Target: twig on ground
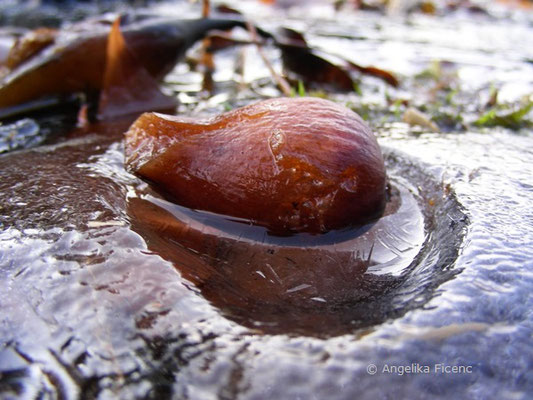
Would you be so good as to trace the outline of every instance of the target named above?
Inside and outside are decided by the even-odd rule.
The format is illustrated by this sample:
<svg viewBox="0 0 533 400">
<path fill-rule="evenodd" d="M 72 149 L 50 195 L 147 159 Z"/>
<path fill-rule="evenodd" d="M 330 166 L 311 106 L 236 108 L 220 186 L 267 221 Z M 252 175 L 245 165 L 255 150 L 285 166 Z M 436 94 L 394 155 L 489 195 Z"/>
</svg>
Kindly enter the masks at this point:
<svg viewBox="0 0 533 400">
<path fill-rule="evenodd" d="M 282 91 L 285 96 L 290 97 L 292 96 L 291 88 L 287 81 L 283 77 L 277 73 L 268 59 L 264 53 L 258 37 L 257 31 L 254 25 L 247 21 L 246 25 L 254 43 L 256 43 L 257 50 L 259 54 L 272 76 L 280 90 Z"/>
</svg>

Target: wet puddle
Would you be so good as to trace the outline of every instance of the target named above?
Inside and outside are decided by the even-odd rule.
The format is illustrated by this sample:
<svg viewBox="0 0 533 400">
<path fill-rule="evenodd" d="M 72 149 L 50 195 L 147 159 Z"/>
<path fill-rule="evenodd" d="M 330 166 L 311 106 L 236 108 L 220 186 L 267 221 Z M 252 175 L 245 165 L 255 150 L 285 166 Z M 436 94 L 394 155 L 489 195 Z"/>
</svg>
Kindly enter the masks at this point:
<svg viewBox="0 0 533 400">
<path fill-rule="evenodd" d="M 5 258 L 18 265 L 19 245 L 25 246 L 25 237 L 37 239 L 29 242 L 32 252 L 53 260 L 52 269 L 63 263 L 78 263 L 74 270 L 93 270 L 97 264 L 112 282 L 123 282 L 124 275 L 111 280 L 119 265 L 131 265 L 131 273 L 143 267 L 145 257 L 152 259 L 155 254 L 171 263 L 184 279 L 176 278 L 176 286 L 190 286 L 193 294 L 198 291 L 225 316 L 246 326 L 267 333 L 302 334 L 308 336 L 333 336 L 376 324 L 413 307 L 409 300 L 419 296 L 429 298 L 432 293 L 405 284 L 413 274 L 420 280 L 425 273 L 429 281 L 441 282 L 449 273 L 432 270 L 455 255 L 467 220 L 452 193 L 444 194 L 443 189 L 410 163 L 391 153 L 387 154 L 390 199 L 384 216 L 376 222 L 358 229 L 320 235 L 270 236 L 265 229 L 204 212 L 190 210 L 171 203 L 162 198 L 145 183 L 124 170 L 122 145 L 108 136 L 91 134 L 62 144 L 21 152 L 1 158 L 4 178 L 4 243 L 9 244 Z M 437 210 L 445 211 L 458 222 L 449 232 L 437 229 Z M 138 249 L 122 236 L 137 238 L 144 246 Z M 111 285 L 101 284 L 97 290 L 122 293 Z M 422 265 L 429 255 L 435 258 L 433 266 Z M 72 275 L 69 267 L 57 270 L 60 275 Z M 12 271 L 18 278 L 26 274 L 22 270 Z M 394 301 L 404 303 L 403 307 L 392 307 Z M 139 251 L 149 251 L 149 256 L 138 255 Z M 41 237 L 50 237 L 50 241 L 38 242 Z"/>
</svg>

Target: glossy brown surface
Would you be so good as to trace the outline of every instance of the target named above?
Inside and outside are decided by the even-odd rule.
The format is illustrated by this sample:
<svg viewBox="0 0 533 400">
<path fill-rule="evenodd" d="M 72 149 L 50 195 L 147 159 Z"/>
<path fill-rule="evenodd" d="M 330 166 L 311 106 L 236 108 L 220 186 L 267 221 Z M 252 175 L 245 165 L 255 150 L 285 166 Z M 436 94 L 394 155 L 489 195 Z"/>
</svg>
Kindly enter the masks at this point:
<svg viewBox="0 0 533 400">
<path fill-rule="evenodd" d="M 381 152 L 372 132 L 355 113 L 330 101 L 314 98 L 281 98 L 267 100 L 228 112 L 209 120 L 200 121 L 151 113 L 143 114 L 126 133 L 125 154 L 128 169 L 155 183 L 179 204 L 188 207 L 244 219 L 268 228 L 271 233 L 283 235 L 299 232 L 320 233 L 342 228 L 361 225 L 379 217 L 385 204 L 385 171 Z"/>
</svg>

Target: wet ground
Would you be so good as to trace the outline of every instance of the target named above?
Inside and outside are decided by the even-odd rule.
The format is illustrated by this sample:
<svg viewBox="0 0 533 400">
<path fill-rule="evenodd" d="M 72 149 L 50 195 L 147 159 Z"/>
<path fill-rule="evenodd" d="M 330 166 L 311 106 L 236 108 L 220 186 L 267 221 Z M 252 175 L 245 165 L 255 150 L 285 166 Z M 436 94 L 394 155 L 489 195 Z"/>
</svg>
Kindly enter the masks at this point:
<svg viewBox="0 0 533 400">
<path fill-rule="evenodd" d="M 533 142 L 529 129 L 475 128 L 473 123 L 479 116 L 493 86 L 499 87 L 500 102 L 515 102 L 532 92 L 531 22 L 523 14 L 480 16 L 456 14 L 438 18 L 419 14 L 389 19 L 370 13 L 333 15 L 319 8 L 312 23 L 293 12 L 282 24 L 305 30 L 311 43 L 354 55 L 352 60 L 396 71 L 404 83 L 395 90 L 368 76 L 360 79 L 361 95 L 328 95 L 367 116 L 383 148 L 393 195 L 387 216 L 358 235 L 348 233 L 325 244 L 296 242 L 284 247 L 272 240 L 258 240 L 260 232 L 228 228 L 226 222 L 173 206 L 124 169 L 121 136 L 130 120 L 74 132 L 64 139 L 48 138 L 49 144 L 0 156 L 0 310 L 0 395 L 6 398 L 157 398 L 222 399 L 525 398 L 533 393 L 530 371 L 533 363 L 531 297 L 533 258 L 532 178 Z M 235 50 L 218 55 L 218 94 L 206 101 L 198 91 L 201 76 L 180 65 L 167 79 L 167 87 L 179 93 L 181 113 L 206 115 L 276 92 L 253 49 L 246 49 L 249 66 L 242 79 L 251 85 L 240 92 L 232 85 Z M 453 124 L 439 122 L 444 134 L 400 122 L 406 107 L 399 99 L 432 115 L 436 108 L 452 115 Z M 267 265 L 291 258 L 300 269 L 310 268 L 309 282 L 293 283 L 291 276 L 280 276 Z M 435 86 L 446 76 L 456 92 L 450 102 Z M 281 23 L 273 11 L 264 11 L 262 24 L 271 28 Z M 273 298 L 253 288 L 275 286 Z M 324 269 L 329 277 L 338 275 L 329 286 L 319 278 Z M 249 285 L 246 273 L 254 274 L 257 284 Z M 22 125 L 35 137 L 33 122 Z M 366 260 L 363 272 L 357 260 Z M 276 49 L 267 50 L 275 61 Z"/>
</svg>

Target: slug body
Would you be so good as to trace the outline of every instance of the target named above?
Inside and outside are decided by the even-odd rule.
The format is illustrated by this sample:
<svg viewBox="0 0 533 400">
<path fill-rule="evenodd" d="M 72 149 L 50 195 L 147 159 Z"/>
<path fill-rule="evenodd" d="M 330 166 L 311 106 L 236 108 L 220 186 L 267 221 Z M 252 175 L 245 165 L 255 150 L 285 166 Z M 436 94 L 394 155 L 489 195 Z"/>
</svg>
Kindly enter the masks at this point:
<svg viewBox="0 0 533 400">
<path fill-rule="evenodd" d="M 383 211 L 386 201 L 385 190 L 386 176 L 381 152 L 373 134 L 357 114 L 330 101 L 314 98 L 280 98 L 263 101 L 222 114 L 210 120 L 200 121 L 146 112 L 129 128 L 125 140 L 125 162 L 129 170 L 154 183 L 178 204 L 187 207 L 244 219 L 254 224 L 266 227 L 271 234 L 286 235 L 302 232 L 315 234 L 350 227 L 363 225 L 379 217 Z"/>
</svg>

